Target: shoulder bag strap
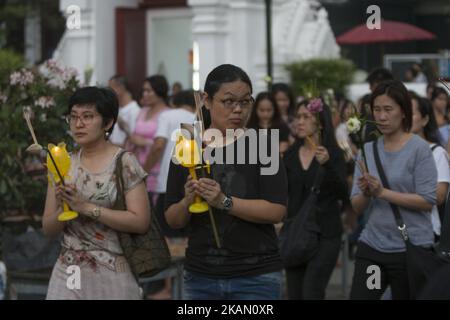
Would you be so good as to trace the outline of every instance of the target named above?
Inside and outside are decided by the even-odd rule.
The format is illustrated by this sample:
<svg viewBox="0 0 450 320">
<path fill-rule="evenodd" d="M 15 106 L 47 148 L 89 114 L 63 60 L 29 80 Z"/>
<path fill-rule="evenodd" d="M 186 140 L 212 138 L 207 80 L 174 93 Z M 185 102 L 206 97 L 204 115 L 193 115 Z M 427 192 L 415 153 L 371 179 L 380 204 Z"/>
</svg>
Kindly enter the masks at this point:
<svg viewBox="0 0 450 320">
<path fill-rule="evenodd" d="M 374 157 L 377 169 L 378 172 L 382 183 L 385 188 L 390 189 L 390 187 L 384 172 L 380 159 L 377 144 L 379 140 L 376 140 L 372 142 L 373 150 Z M 405 242 L 409 240 L 409 237 L 407 231 L 406 226 L 400 214 L 398 206 L 390 202 L 388 203 L 390 204 L 393 214 L 394 214 L 397 225 L 402 237 Z"/>
<path fill-rule="evenodd" d="M 116 200 L 114 207 L 116 209 L 121 210 L 126 209 L 125 192 L 124 194 L 125 187 L 124 189 L 123 168 L 122 161 L 123 155 L 127 152 L 125 151 L 121 151 L 116 160 L 115 172 L 117 193 Z"/>
</svg>

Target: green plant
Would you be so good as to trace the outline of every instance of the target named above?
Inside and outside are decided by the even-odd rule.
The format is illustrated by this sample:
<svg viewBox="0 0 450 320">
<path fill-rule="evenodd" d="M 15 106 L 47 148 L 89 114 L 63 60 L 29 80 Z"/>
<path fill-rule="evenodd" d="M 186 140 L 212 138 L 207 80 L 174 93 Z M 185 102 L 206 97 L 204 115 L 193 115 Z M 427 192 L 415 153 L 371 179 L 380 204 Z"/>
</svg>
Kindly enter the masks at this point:
<svg viewBox="0 0 450 320">
<path fill-rule="evenodd" d="M 33 142 L 23 117 L 24 109 L 32 115 L 32 121 L 39 143 L 44 146 L 50 143 L 69 142 L 68 128 L 64 120 L 64 115 L 67 109 L 68 99 L 79 86 L 75 69 L 61 67 L 55 61 L 48 61 L 39 68 L 23 69 L 17 70 L 8 75 L 8 84 L 0 87 L 0 202 L 2 206 L 0 210 L 4 215 L 13 212 L 24 212 L 36 214 L 42 213 L 46 190 L 46 170 L 41 164 L 45 159 L 45 154 L 40 158 L 29 154 L 24 151 Z"/>
<path fill-rule="evenodd" d="M 355 66 L 351 61 L 343 59 L 311 59 L 290 64 L 286 66 L 291 78 L 291 84 L 295 93 L 302 96 L 307 96 L 307 86 L 313 82 L 320 92 L 325 92 L 331 88 L 336 93 L 345 94 L 345 87 L 352 82 L 353 74 L 356 70 Z"/>
<path fill-rule="evenodd" d="M 8 85 L 10 73 L 23 67 L 25 63 L 22 56 L 15 53 L 11 50 L 4 49 L 0 51 L 0 87 L 4 87 Z"/>
</svg>

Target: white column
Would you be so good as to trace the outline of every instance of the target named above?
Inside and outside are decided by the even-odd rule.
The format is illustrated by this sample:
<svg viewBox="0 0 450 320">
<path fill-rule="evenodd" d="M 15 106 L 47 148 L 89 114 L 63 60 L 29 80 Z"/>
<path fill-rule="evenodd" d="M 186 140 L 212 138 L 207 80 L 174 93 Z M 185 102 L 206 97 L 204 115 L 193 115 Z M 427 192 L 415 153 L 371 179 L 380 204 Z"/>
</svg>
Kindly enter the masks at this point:
<svg viewBox="0 0 450 320">
<path fill-rule="evenodd" d="M 25 59 L 28 64 L 32 65 L 38 62 L 42 59 L 42 50 L 41 27 L 41 17 L 38 7 L 32 9 L 30 13 L 28 13 L 25 19 Z"/>
<path fill-rule="evenodd" d="M 188 4 L 193 8 L 193 39 L 199 44 L 200 76 L 200 88 L 203 88 L 207 74 L 215 67 L 224 63 L 231 63 L 239 66 L 248 73 L 252 81 L 255 93 L 268 89 L 264 78 L 267 72 L 267 63 L 265 5 L 265 0 L 189 0 Z M 272 23 L 273 82 L 289 81 L 285 67 L 287 63 L 313 57 L 338 57 L 338 52 L 325 10 L 321 10 L 318 15 L 309 0 L 273 0 L 272 11 Z"/>
<path fill-rule="evenodd" d="M 93 54 L 95 54 L 95 58 L 94 72 L 97 78 L 96 81 L 102 85 L 107 85 L 109 79 L 116 74 L 116 12 L 116 8 L 120 7 L 133 8 L 137 8 L 138 4 L 138 0 L 98 0 L 94 1 L 89 1 L 94 3 L 94 18 L 96 23 L 94 28 L 95 48 Z"/>
<path fill-rule="evenodd" d="M 267 74 L 267 57 L 266 34 L 265 0 L 230 0 L 230 31 L 232 38 L 229 45 L 229 51 L 230 61 L 245 70 L 251 78 L 253 87 L 254 94 L 267 89 L 267 83 L 263 80 Z"/>
<path fill-rule="evenodd" d="M 193 41 L 197 43 L 199 48 L 199 67 L 200 89 L 203 89 L 206 78 L 209 72 L 218 65 L 229 62 L 226 52 L 227 44 L 227 38 L 229 34 L 228 27 L 228 14 L 227 9 L 228 5 L 227 1 L 217 0 L 188 0 L 188 5 L 192 8 L 193 12 L 192 29 Z"/>
<path fill-rule="evenodd" d="M 94 67 L 94 72 L 91 79 L 91 83 L 95 83 L 97 71 L 95 67 L 95 1 L 79 0 L 60 0 L 60 10 L 67 19 L 68 15 L 67 10 L 71 4 L 80 7 L 81 21 L 80 29 L 74 29 L 70 30 L 66 28 L 65 32 L 53 56 L 53 58 L 68 66 L 75 68 L 78 72 L 80 76 L 80 80 L 84 83 L 84 72 L 87 67 Z"/>
<path fill-rule="evenodd" d="M 319 34 L 317 38 L 318 50 L 323 50 L 325 57 L 330 58 L 338 58 L 340 55 L 340 48 L 337 44 L 333 32 L 329 23 L 327 11 L 323 8 L 321 8 L 318 13 Z"/>
</svg>

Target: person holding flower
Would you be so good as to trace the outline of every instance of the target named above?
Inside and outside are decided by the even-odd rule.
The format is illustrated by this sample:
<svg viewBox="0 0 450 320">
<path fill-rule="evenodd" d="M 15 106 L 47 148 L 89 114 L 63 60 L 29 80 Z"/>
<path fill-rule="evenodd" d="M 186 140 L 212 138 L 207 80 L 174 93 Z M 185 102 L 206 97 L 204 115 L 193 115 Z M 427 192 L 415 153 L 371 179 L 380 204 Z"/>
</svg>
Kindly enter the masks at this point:
<svg viewBox="0 0 450 320">
<path fill-rule="evenodd" d="M 412 124 L 412 111 L 411 100 L 406 88 L 400 81 L 390 80 L 379 84 L 372 94 L 370 105 L 376 125 L 383 136 L 374 142 L 366 143 L 364 146 L 368 171 L 362 170 L 357 166 L 355 170 L 351 199 L 354 210 L 360 215 L 366 209 L 369 213 L 369 219 L 359 239 L 355 262 L 355 269 L 353 277 L 350 299 L 379 300 L 387 286 L 391 286 L 393 299 L 410 299 L 410 292 L 405 253 L 406 249 L 405 243 L 398 228 L 390 203 L 397 205 L 408 232 L 410 241 L 416 246 L 429 247 L 433 245 L 434 238 L 430 215 L 432 207 L 436 202 L 437 180 L 437 169 L 428 142 L 410 132 Z M 380 180 L 373 153 L 373 143 L 378 150 L 380 160 L 391 189 L 384 187 Z M 380 266 L 380 285 L 372 288 L 367 285 L 370 275 L 366 272 L 370 266 Z"/>
<path fill-rule="evenodd" d="M 337 144 L 332 123 L 330 109 L 319 97 L 310 101 L 304 100 L 298 105 L 295 113 L 297 122 L 296 132 L 297 140 L 285 154 L 284 161 L 288 178 L 288 218 L 294 217 L 307 199 L 320 166 L 324 167 L 324 178 L 321 184 L 317 203 L 318 207 L 314 215 L 320 230 L 320 242 L 316 254 L 306 263 L 293 268 L 286 268 L 287 286 L 289 299 L 324 299 L 326 288 L 338 257 L 341 243 L 342 226 L 341 219 L 341 204 L 349 204 L 348 193 L 348 186 L 346 180 L 346 168 L 343 153 Z"/>
</svg>

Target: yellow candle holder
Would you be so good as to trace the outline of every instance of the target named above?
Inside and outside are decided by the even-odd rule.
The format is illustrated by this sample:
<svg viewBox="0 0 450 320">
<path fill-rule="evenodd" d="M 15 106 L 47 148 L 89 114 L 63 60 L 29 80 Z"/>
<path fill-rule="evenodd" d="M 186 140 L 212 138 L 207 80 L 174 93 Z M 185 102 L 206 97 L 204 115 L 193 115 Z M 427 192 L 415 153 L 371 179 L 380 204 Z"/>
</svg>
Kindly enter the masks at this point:
<svg viewBox="0 0 450 320">
<path fill-rule="evenodd" d="M 200 150 L 195 140 L 185 138 L 182 134 L 178 138 L 175 148 L 175 156 L 178 162 L 184 167 L 188 168 L 190 174 L 194 180 L 198 180 L 195 169 L 206 169 L 209 175 L 210 173 L 210 164 L 202 165 L 201 160 L 201 155 Z M 210 217 L 213 233 L 217 248 L 221 249 L 221 243 L 212 210 L 208 203 L 199 196 L 195 196 L 194 201 L 189 207 L 189 212 L 195 214 L 205 213 L 208 212 Z"/>
<path fill-rule="evenodd" d="M 194 180 L 198 180 L 198 178 L 195 170 L 197 166 L 201 165 L 200 150 L 195 140 L 190 140 L 185 138 L 184 136 L 180 135 L 177 143 L 175 149 L 175 156 L 178 162 L 184 167 L 188 168 L 189 172 L 191 176 Z M 207 202 L 202 200 L 201 196 L 195 196 L 194 202 L 189 206 L 189 212 L 194 213 L 203 213 L 208 211 L 209 207 Z"/>
<path fill-rule="evenodd" d="M 66 143 L 59 143 L 58 146 L 51 144 L 48 145 L 47 156 L 47 166 L 49 174 L 52 174 L 53 180 L 57 183 L 61 182 L 64 186 L 65 184 L 64 180 L 68 175 L 70 169 L 71 161 L 70 156 L 66 149 Z M 63 202 L 63 211 L 58 217 L 58 221 L 68 221 L 77 218 L 79 214 L 76 212 L 71 210 L 66 202 Z"/>
</svg>

